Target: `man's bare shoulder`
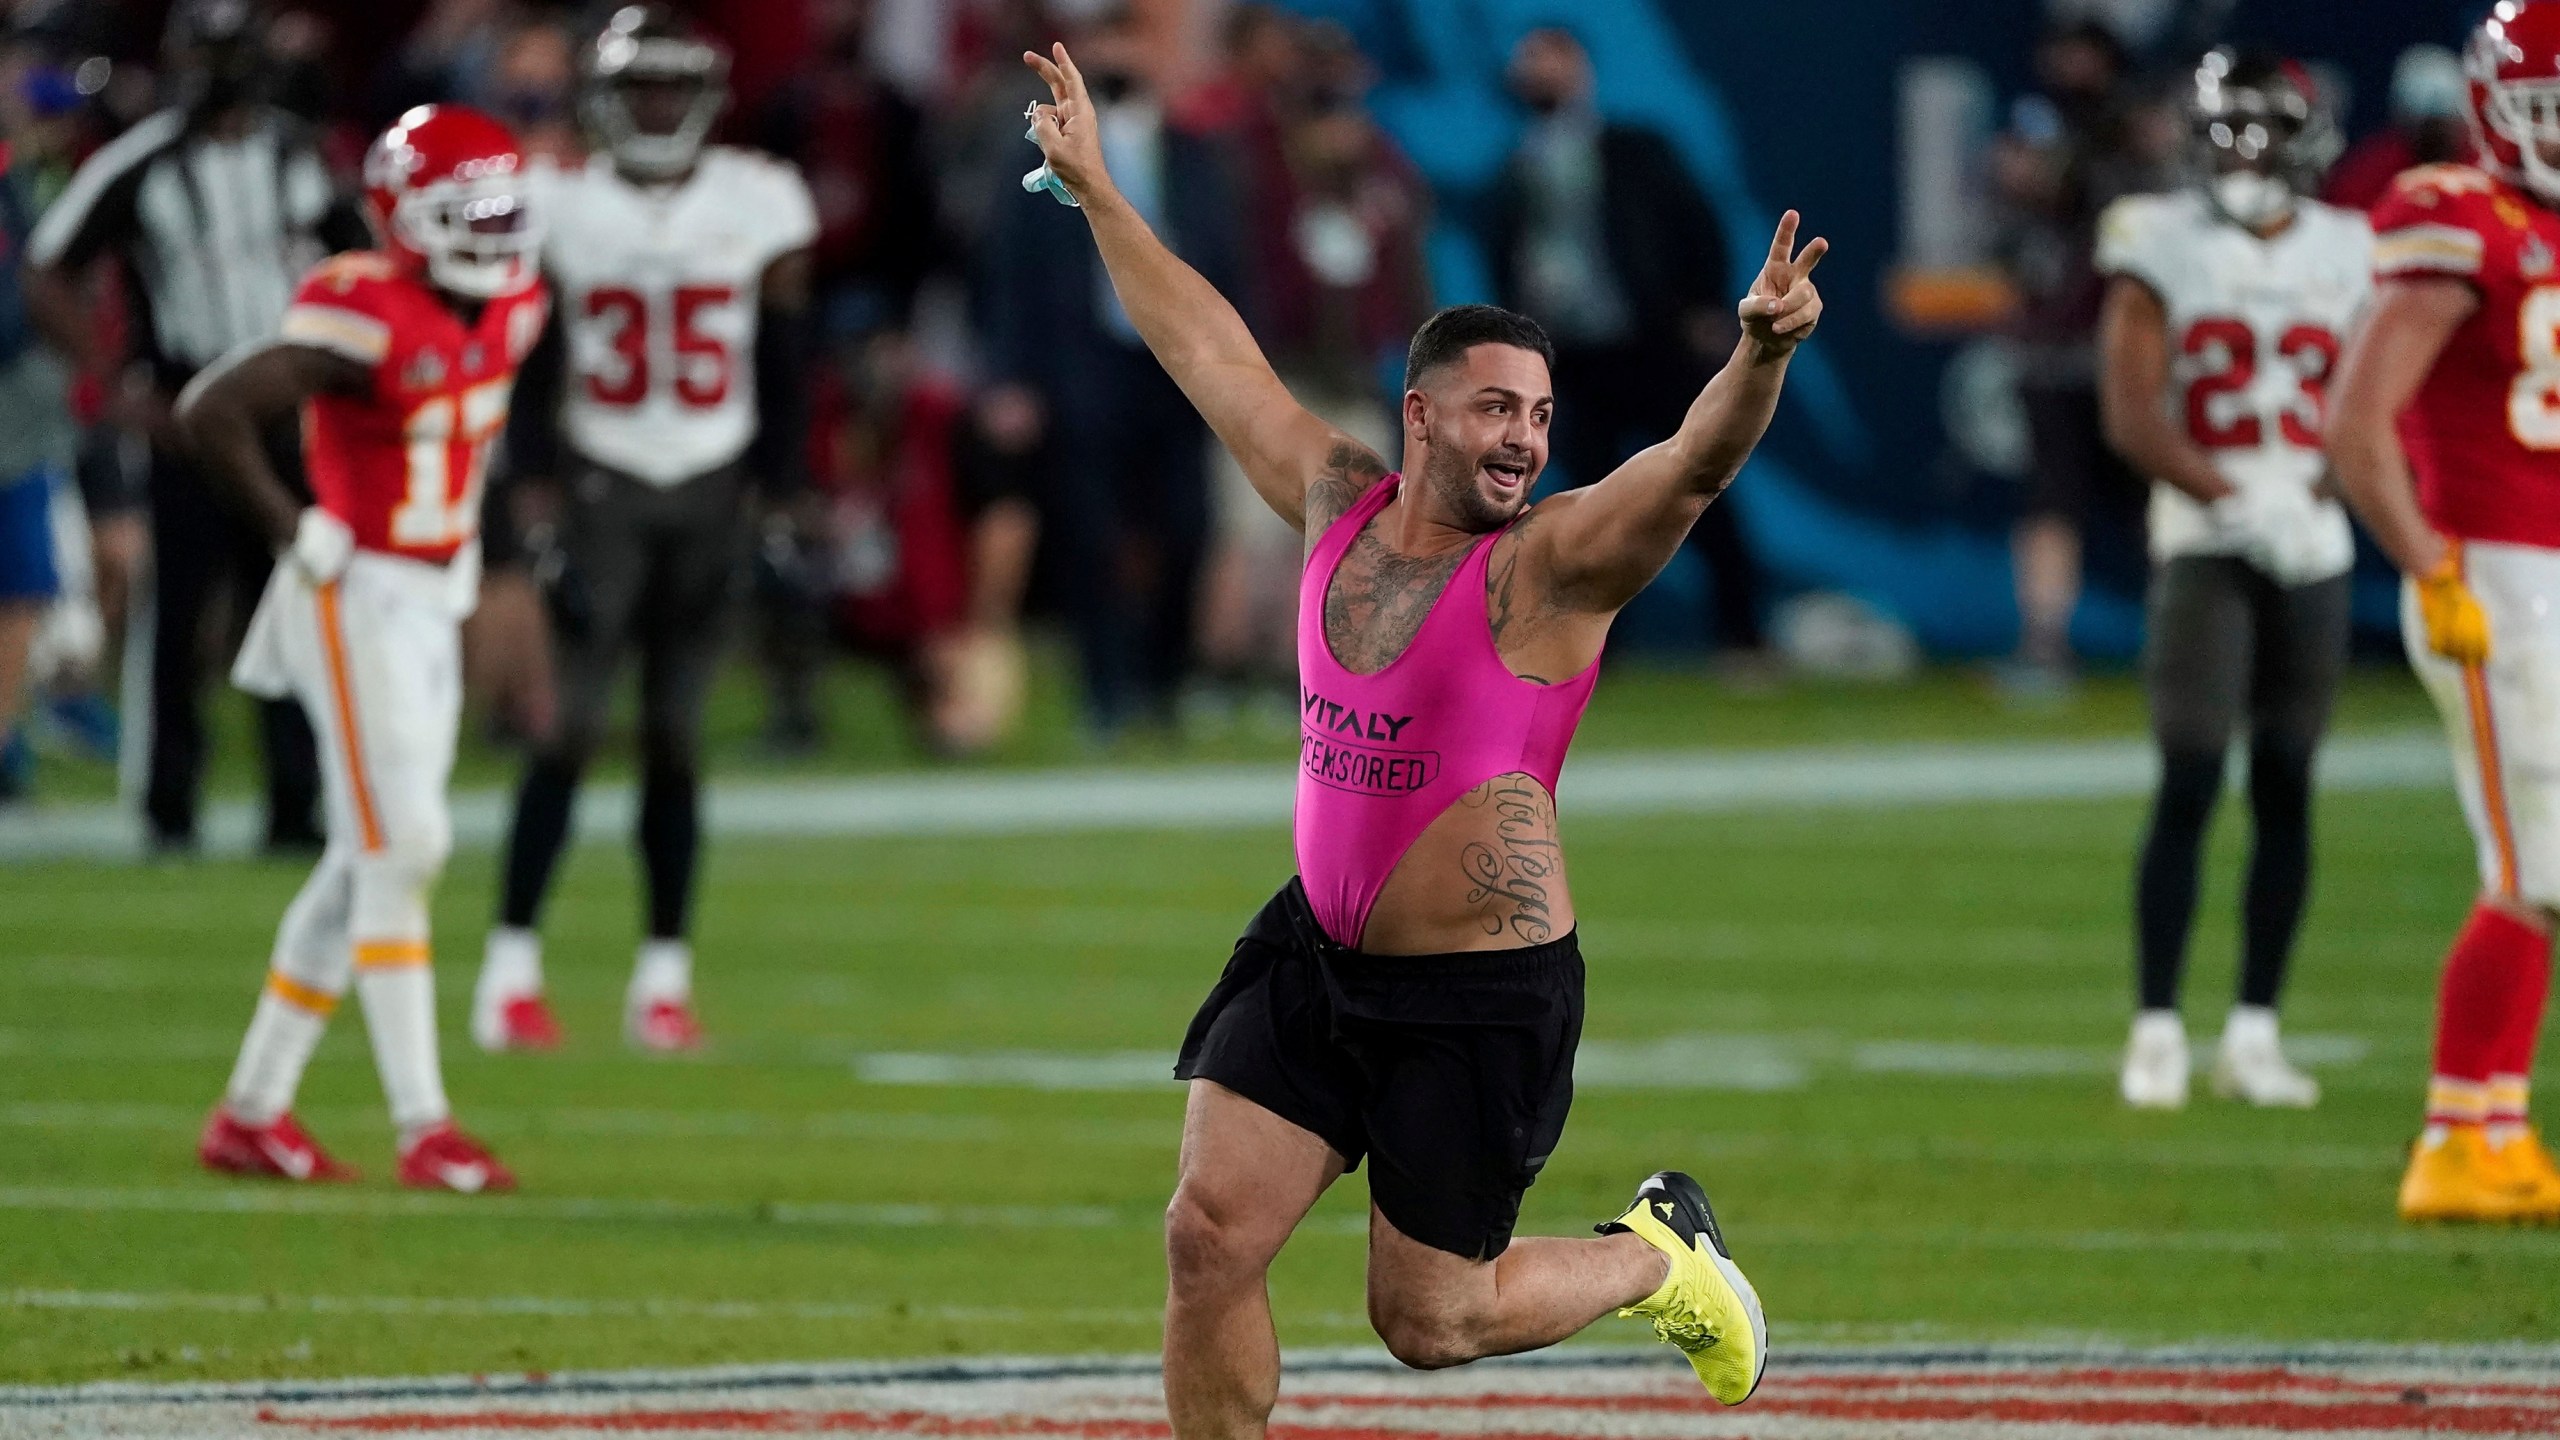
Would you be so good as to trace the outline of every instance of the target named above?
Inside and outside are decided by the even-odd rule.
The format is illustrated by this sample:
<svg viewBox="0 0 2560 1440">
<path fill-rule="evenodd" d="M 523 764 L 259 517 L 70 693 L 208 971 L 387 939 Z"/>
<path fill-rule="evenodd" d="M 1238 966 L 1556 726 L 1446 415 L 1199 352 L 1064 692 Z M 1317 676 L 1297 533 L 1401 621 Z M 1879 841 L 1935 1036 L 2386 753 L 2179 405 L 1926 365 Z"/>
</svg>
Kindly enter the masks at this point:
<svg viewBox="0 0 2560 1440">
<path fill-rule="evenodd" d="M 1389 467 L 1376 453 L 1360 443 L 1337 432 L 1316 475 L 1308 482 L 1303 509 L 1305 534 L 1311 542 L 1356 505 L 1367 492 L 1390 473 Z"/>
</svg>

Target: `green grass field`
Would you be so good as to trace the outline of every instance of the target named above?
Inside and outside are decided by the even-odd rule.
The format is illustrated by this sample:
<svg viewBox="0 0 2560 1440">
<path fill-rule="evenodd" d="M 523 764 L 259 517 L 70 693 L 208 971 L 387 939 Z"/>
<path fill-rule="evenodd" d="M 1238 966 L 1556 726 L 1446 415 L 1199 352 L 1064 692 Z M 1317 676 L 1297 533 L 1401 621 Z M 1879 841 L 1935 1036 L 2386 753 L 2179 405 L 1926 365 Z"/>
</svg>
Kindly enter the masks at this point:
<svg viewBox="0 0 2560 1440">
<path fill-rule="evenodd" d="M 483 1057 L 460 1023 L 494 877 L 488 854 L 458 856 L 439 899 L 448 1080 L 462 1116 L 521 1171 L 520 1198 L 410 1197 L 388 1185 L 389 1132 L 352 1002 L 314 1064 L 301 1113 L 367 1180 L 317 1192 L 213 1180 L 193 1168 L 193 1128 L 222 1083 L 295 868 L 240 861 L 129 870 L 56 862 L 0 872 L 0 1380 L 384 1374 L 976 1353 L 1143 1352 L 1157 1343 L 1159 1213 L 1171 1179 L 1180 1090 L 1152 1080 L 1245 918 L 1288 871 L 1287 835 L 1273 830 L 712 845 L 698 940 L 709 1053 L 670 1063 L 626 1054 L 615 1024 L 637 908 L 627 856 L 601 845 L 574 855 L 551 919 L 550 975 L 571 1044 L 554 1057 Z M 2125 899 L 2138 802 L 2045 802 L 1576 820 L 1564 807 L 1591 976 L 1585 1083 L 1564 1146 L 1528 1201 L 1524 1230 L 1571 1231 L 1612 1212 L 1643 1173 L 1675 1164 L 1705 1177 L 1786 1338 L 2471 1339 L 2545 1338 L 2560 1326 L 2560 1234 L 2408 1231 L 2389 1208 L 2422 1077 L 2436 957 L 2469 896 L 2469 852 L 2449 793 L 2335 794 L 2321 813 L 2321 874 L 2288 1019 L 2330 1090 L 2313 1113 L 2254 1113 L 2204 1099 L 2182 1116 L 2128 1115 L 2113 1102 L 2111 1067 L 2127 1001 Z M 1591 727 L 1599 745 L 1664 745 L 1698 714 L 1716 739 L 1834 741 L 1975 733 L 1970 688 L 1712 701 L 1692 681 L 1614 676 Z M 1361 1344 L 1359 1178 L 1330 1195 L 1274 1277 L 1286 1342 Z M 2231 891 L 2244 835 L 2225 815 L 2189 1002 L 2199 1034 L 2216 1025 L 2231 982 Z M 2351 725 L 2398 725 L 2422 715 L 2403 685 L 2369 676 L 2349 700 Z M 2118 686 L 2056 723 L 2058 734 L 2121 733 L 2133 717 Z M 992 1064 L 1115 1087 L 1052 1090 L 989 1082 Z"/>
</svg>

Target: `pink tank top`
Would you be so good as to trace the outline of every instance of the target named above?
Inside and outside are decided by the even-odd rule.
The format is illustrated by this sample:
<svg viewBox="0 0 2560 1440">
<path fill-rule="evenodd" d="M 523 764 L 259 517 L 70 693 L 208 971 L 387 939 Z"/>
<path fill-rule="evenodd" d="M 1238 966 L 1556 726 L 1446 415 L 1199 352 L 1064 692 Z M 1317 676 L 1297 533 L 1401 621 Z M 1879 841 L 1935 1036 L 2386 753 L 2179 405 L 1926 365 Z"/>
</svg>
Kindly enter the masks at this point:
<svg viewBox="0 0 2560 1440">
<path fill-rule="evenodd" d="M 1304 889 L 1327 936 L 1356 950 L 1375 901 L 1401 858 L 1430 823 L 1466 792 L 1502 773 L 1527 773 L 1553 793 L 1564 757 L 1597 679 L 1598 661 L 1564 683 L 1540 685 L 1518 679 L 1495 650 L 1486 603 L 1486 566 L 1499 531 L 1475 542 L 1406 650 L 1377 674 L 1356 675 L 1339 664 L 1325 635 L 1325 600 L 1335 570 L 1366 524 L 1397 495 L 1402 477 L 1390 474 L 1319 538 L 1302 577 L 1298 624 L 1302 749 L 1295 808 L 1295 849 Z"/>
</svg>

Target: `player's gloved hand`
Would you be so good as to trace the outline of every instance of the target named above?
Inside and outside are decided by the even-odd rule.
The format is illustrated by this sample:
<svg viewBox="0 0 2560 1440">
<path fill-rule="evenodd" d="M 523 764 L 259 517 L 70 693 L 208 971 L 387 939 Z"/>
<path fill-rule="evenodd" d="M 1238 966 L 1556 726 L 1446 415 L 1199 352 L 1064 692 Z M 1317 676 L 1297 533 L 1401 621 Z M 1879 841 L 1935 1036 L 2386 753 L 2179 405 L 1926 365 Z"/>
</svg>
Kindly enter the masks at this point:
<svg viewBox="0 0 2560 1440">
<path fill-rule="evenodd" d="M 2450 553 L 2431 571 L 2414 581 L 2420 613 L 2431 651 L 2465 666 L 2485 663 L 2490 653 L 2490 636 L 2484 609 L 2462 578 L 2458 554 Z"/>
<path fill-rule="evenodd" d="M 327 584 L 339 578 L 347 568 L 355 546 L 352 532 L 345 523 L 316 505 L 301 509 L 286 558 L 314 584 Z"/>
</svg>

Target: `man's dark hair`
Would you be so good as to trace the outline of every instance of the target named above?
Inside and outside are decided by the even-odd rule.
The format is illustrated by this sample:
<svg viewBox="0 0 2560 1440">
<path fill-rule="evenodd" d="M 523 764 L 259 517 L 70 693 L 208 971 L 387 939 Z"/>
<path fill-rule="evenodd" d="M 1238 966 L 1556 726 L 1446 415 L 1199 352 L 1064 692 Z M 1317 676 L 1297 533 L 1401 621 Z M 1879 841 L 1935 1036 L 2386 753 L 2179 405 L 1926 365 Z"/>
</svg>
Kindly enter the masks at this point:
<svg viewBox="0 0 2560 1440">
<path fill-rule="evenodd" d="M 1542 356 L 1552 371 L 1556 358 L 1553 344 L 1541 327 L 1528 317 L 1490 304 L 1466 304 L 1441 309 L 1417 330 L 1409 347 L 1404 387 L 1416 390 L 1425 374 L 1462 359 L 1469 349 L 1480 344 L 1501 344 L 1527 350 Z"/>
</svg>

